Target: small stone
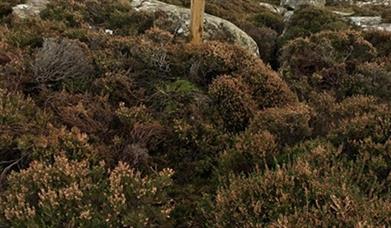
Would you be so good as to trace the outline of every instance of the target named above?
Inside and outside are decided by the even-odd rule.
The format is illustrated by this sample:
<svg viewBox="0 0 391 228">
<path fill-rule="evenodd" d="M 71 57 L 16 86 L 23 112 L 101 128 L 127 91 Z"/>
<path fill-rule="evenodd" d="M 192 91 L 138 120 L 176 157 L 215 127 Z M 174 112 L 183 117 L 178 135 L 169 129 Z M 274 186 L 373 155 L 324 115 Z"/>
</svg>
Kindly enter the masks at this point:
<svg viewBox="0 0 391 228">
<path fill-rule="evenodd" d="M 114 31 L 113 33 L 113 30 L 107 29 L 106 28 L 105 33 L 112 35 L 113 35 Z"/>
</svg>

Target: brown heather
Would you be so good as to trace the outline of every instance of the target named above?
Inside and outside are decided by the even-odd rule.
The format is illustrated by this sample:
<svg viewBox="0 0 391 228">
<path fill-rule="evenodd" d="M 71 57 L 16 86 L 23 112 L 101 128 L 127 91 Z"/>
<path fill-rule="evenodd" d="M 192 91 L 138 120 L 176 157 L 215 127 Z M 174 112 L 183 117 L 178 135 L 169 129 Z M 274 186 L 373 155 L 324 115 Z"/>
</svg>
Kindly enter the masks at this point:
<svg viewBox="0 0 391 228">
<path fill-rule="evenodd" d="M 85 160 L 79 162 L 69 160 L 63 155 L 58 155 L 52 165 L 36 161 L 32 162 L 28 168 L 18 173 L 12 173 L 7 177 L 8 190 L 2 193 L 0 207 L 2 212 L 0 216 L 14 226 L 43 226 L 48 225 L 57 226 L 61 225 L 82 226 L 98 225 L 102 226 L 124 226 L 137 224 L 143 226 L 156 225 L 169 218 L 171 206 L 163 191 L 170 183 L 170 178 L 174 172 L 170 169 L 166 169 L 151 177 L 143 176 L 138 172 L 132 169 L 126 164 L 121 162 L 112 170 L 107 170 L 104 161 L 97 165 L 91 165 Z M 155 212 L 150 214 L 146 211 Z"/>
<path fill-rule="evenodd" d="M 329 5 L 324 8 L 304 7 L 297 10 L 289 25 L 285 26 L 281 15 L 274 14 L 254 0 L 206 0 L 206 12 L 230 20 L 254 38 L 260 49 L 260 58 L 233 44 L 225 32 L 200 45 L 192 45 L 176 32 L 177 25 L 166 20 L 168 16 L 160 12 L 149 14 L 133 10 L 128 0 L 52 0 L 38 18 L 19 20 L 12 15 L 12 5 L 23 4 L 24 0 L 0 0 L 0 227 L 350 227 L 391 227 L 391 221 L 391 115 L 391 64 L 389 32 L 363 31 L 349 25 L 329 10 Z M 386 16 L 388 7 L 351 8 L 358 14 L 367 13 Z M 189 6 L 190 0 L 165 0 L 174 4 Z M 266 0 L 270 3 L 279 4 L 278 0 Z M 106 28 L 112 30 L 113 34 L 105 33 Z"/>
</svg>

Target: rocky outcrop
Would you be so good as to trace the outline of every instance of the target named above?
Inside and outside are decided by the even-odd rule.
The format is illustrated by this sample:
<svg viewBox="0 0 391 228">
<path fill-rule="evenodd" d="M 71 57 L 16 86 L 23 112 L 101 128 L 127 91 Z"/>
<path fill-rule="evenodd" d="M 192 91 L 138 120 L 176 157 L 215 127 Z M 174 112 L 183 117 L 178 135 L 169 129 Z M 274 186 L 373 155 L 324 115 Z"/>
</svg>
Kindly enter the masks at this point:
<svg viewBox="0 0 391 228">
<path fill-rule="evenodd" d="M 326 0 L 281 0 L 281 1 L 280 5 L 288 9 L 296 9 L 301 6 L 304 5 L 310 5 L 318 7 L 324 7 L 326 3 Z"/>
<path fill-rule="evenodd" d="M 20 4 L 13 7 L 13 13 L 15 17 L 22 19 L 39 16 L 40 12 L 45 9 L 47 5 L 50 2 L 47 0 L 27 0 L 25 4 Z"/>
<path fill-rule="evenodd" d="M 330 4 L 340 4 L 355 5 L 361 7 L 371 5 L 378 5 L 389 6 L 391 5 L 391 1 L 389 0 L 327 0 L 327 3 Z"/>
<path fill-rule="evenodd" d="M 391 23 L 382 23 L 382 17 L 378 16 L 351 16 L 353 17 L 348 17 L 348 18 L 353 24 L 358 26 L 364 29 L 365 30 L 373 29 L 378 30 L 387 31 L 391 32 Z"/>
<path fill-rule="evenodd" d="M 278 14 L 283 15 L 287 12 L 287 9 L 281 6 L 277 6 L 269 3 L 261 2 L 260 1 L 259 5 L 269 10 L 274 13 Z"/>
<path fill-rule="evenodd" d="M 362 28 L 365 30 L 378 30 L 391 32 L 391 23 L 384 23 L 381 16 L 354 16 L 355 12 L 331 11 L 334 13 L 345 18 L 347 20 L 351 22 L 352 24 Z M 287 26 L 289 26 L 289 22 L 295 11 L 299 6 L 304 5 L 325 6 L 326 1 L 322 0 L 281 0 L 281 6 L 271 5 L 273 4 L 265 3 L 261 2 L 260 5 L 273 12 L 284 16 L 284 21 Z M 344 3 L 352 5 L 356 5 L 360 7 L 364 7 L 368 5 L 382 5 L 387 6 L 391 5 L 391 0 L 367 0 L 363 1 L 351 0 L 327 0 L 327 3 Z"/>
<path fill-rule="evenodd" d="M 365 1 L 356 1 L 356 3 L 355 4 L 360 7 L 364 7 L 370 5 L 387 6 L 391 6 L 391 1 L 389 0 L 367 0 Z"/>
<path fill-rule="evenodd" d="M 166 26 L 162 28 L 179 35 L 188 36 L 190 32 L 189 28 L 190 20 L 190 9 L 177 6 L 165 3 L 155 0 L 133 0 L 131 4 L 134 10 L 149 13 L 161 12 L 165 14 L 164 21 L 161 26 Z M 219 37 L 224 37 L 224 39 L 246 49 L 250 52 L 259 55 L 258 47 L 255 41 L 247 34 L 234 24 L 228 21 L 218 17 L 207 14 L 205 14 L 204 29 L 204 36 L 206 40 L 213 40 Z"/>
</svg>

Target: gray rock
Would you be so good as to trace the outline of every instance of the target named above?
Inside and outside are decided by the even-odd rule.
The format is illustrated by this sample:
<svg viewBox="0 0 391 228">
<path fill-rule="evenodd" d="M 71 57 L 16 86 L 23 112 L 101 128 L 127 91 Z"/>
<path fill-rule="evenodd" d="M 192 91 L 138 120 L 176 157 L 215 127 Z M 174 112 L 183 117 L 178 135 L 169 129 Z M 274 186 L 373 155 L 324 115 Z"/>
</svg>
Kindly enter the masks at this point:
<svg viewBox="0 0 391 228">
<path fill-rule="evenodd" d="M 347 18 L 355 25 L 362 27 L 366 27 L 371 26 L 378 25 L 382 23 L 382 18 L 379 16 L 352 16 Z"/>
<path fill-rule="evenodd" d="M 362 28 L 365 30 L 369 30 L 372 29 L 376 30 L 389 31 L 391 32 L 391 23 L 382 23 L 382 17 L 378 16 L 351 16 L 353 17 L 348 17 L 348 18 L 353 24 Z"/>
<path fill-rule="evenodd" d="M 287 9 L 283 7 L 263 2 L 258 3 L 263 7 L 269 10 L 274 13 L 278 14 L 283 15 L 286 13 Z"/>
<path fill-rule="evenodd" d="M 370 5 L 385 6 L 389 6 L 391 5 L 391 1 L 389 0 L 368 0 L 364 1 L 356 1 L 356 3 L 355 4 L 360 7 L 364 7 Z"/>
<path fill-rule="evenodd" d="M 188 36 L 190 32 L 189 28 L 190 20 L 190 9 L 177 6 L 165 3 L 155 0 L 134 0 L 130 3 L 134 10 L 149 13 L 162 12 L 166 14 L 165 22 L 163 26 L 169 24 L 171 25 L 163 28 L 180 35 Z M 250 36 L 235 25 L 228 21 L 218 17 L 207 14 L 205 14 L 204 29 L 204 36 L 206 40 L 212 40 L 218 37 L 224 36 L 225 40 L 242 47 L 252 53 L 259 55 L 258 47 L 255 41 Z"/>
<path fill-rule="evenodd" d="M 355 14 L 355 12 L 350 12 L 336 11 L 331 11 L 334 13 L 340 16 L 345 17 L 351 16 Z"/>
<path fill-rule="evenodd" d="M 13 7 L 13 15 L 18 18 L 23 19 L 29 18 L 31 17 L 35 17 L 39 16 L 40 12 L 45 9 L 49 1 L 47 0 L 27 0 L 25 4 L 20 4 Z"/>
<path fill-rule="evenodd" d="M 294 11 L 287 11 L 284 15 L 284 22 L 285 24 L 289 24 L 289 23 L 291 19 L 294 14 Z"/>
<path fill-rule="evenodd" d="M 304 5 L 310 5 L 318 7 L 324 7 L 326 3 L 326 0 L 281 0 L 280 5 L 286 8 L 291 9 L 296 9 L 301 6 Z"/>
</svg>

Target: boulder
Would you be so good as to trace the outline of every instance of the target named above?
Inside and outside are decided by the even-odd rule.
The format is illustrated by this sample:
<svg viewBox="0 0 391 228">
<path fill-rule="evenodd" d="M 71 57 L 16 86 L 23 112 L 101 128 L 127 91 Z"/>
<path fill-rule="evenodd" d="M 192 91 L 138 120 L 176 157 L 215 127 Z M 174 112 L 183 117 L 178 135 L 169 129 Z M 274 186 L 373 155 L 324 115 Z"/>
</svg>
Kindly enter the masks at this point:
<svg viewBox="0 0 391 228">
<path fill-rule="evenodd" d="M 191 14 L 190 9 L 177 6 L 165 3 L 155 0 L 133 0 L 131 3 L 132 8 L 137 11 L 148 13 L 164 13 L 164 23 L 159 24 L 159 26 L 177 35 L 188 36 L 190 32 L 189 28 L 190 22 L 190 16 Z M 209 14 L 205 14 L 204 27 L 204 38 L 207 40 L 212 40 L 222 37 L 229 42 L 242 47 L 252 53 L 259 55 L 258 47 L 256 43 L 248 34 L 232 23 L 226 20 Z"/>
<path fill-rule="evenodd" d="M 324 7 L 326 3 L 326 0 L 281 0 L 280 5 L 288 9 L 296 9 L 301 6 L 304 5 L 310 5 L 318 7 Z"/>
<path fill-rule="evenodd" d="M 354 24 L 361 27 L 365 27 L 378 25 L 382 23 L 382 17 L 378 16 L 352 16 L 348 19 Z"/>
<path fill-rule="evenodd" d="M 382 21 L 382 17 L 378 16 L 351 16 L 353 17 L 348 17 L 348 18 L 353 24 L 362 28 L 365 30 L 369 30 L 371 29 L 385 31 L 391 32 L 391 23 L 383 23 Z"/>
<path fill-rule="evenodd" d="M 47 5 L 50 2 L 47 0 L 27 0 L 25 4 L 20 4 L 13 7 L 13 15 L 18 18 L 23 19 L 39 16 L 40 12 L 45 9 Z"/>
</svg>

